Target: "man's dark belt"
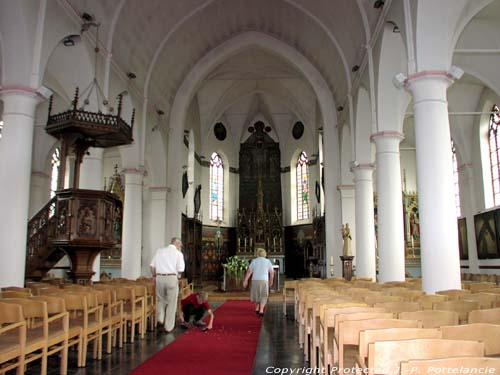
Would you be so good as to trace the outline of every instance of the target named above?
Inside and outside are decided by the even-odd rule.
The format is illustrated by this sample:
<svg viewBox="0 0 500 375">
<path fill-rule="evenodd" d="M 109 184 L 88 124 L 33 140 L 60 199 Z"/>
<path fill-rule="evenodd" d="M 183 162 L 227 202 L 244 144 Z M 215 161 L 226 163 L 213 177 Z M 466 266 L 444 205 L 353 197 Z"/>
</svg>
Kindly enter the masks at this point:
<svg viewBox="0 0 500 375">
<path fill-rule="evenodd" d="M 166 273 L 168 274 L 162 273 L 158 273 L 155 275 L 160 276 L 177 276 L 177 274 L 175 273 Z"/>
</svg>

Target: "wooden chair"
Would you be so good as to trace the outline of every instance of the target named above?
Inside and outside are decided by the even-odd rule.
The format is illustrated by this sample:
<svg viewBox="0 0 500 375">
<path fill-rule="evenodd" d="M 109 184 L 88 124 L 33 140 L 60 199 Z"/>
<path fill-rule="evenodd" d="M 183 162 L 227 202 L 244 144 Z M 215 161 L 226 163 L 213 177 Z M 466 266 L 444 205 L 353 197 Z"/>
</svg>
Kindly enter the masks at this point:
<svg viewBox="0 0 500 375">
<path fill-rule="evenodd" d="M 412 319 L 420 321 L 422 324 L 422 328 L 438 328 L 442 326 L 455 325 L 459 325 L 459 314 L 454 311 L 425 310 L 419 310 L 421 311 L 407 312 L 402 312 L 398 314 L 398 319 Z"/>
<path fill-rule="evenodd" d="M 297 280 L 285 280 L 283 290 L 283 315 L 287 316 L 287 309 L 288 297 L 293 297 L 294 296 L 297 284 Z"/>
<path fill-rule="evenodd" d="M 500 324 L 500 308 L 493 308 L 495 309 L 475 310 L 470 312 L 468 318 L 468 324 L 477 323 L 483 323 Z"/>
<path fill-rule="evenodd" d="M 423 310 L 432 310 L 433 308 L 433 304 L 439 302 L 444 302 L 450 300 L 449 296 L 443 295 L 439 295 L 435 294 L 437 295 L 423 295 L 419 297 L 418 297 L 413 301 L 420 303 L 422 307 Z"/>
<path fill-rule="evenodd" d="M 331 296 L 319 297 L 313 300 L 312 308 L 304 335 L 305 335 L 304 351 L 306 356 L 306 360 L 309 360 L 311 367 L 315 367 L 318 362 L 320 339 L 319 335 L 320 325 L 320 315 L 322 306 L 329 305 L 333 305 L 339 303 L 345 303 L 350 302 L 348 297 L 332 294 Z M 308 333 L 310 337 L 308 338 Z"/>
<path fill-rule="evenodd" d="M 385 321 L 393 320 L 393 316 L 391 313 L 383 312 L 366 312 L 364 313 L 338 314 L 336 321 L 336 325 L 334 333 L 334 353 L 338 353 L 337 357 L 338 357 L 339 369 L 344 368 L 344 354 L 346 345 L 358 345 L 359 334 L 358 327 L 373 324 L 378 324 Z M 335 363 L 337 358 L 335 357 L 333 361 Z M 338 373 L 342 373 L 340 369 Z M 346 323 L 348 322 L 354 322 L 352 323 Z"/>
<path fill-rule="evenodd" d="M 496 287 L 494 288 L 489 288 L 487 289 L 487 293 L 489 293 L 500 294 L 500 287 Z"/>
<path fill-rule="evenodd" d="M 472 283 L 468 286 L 471 293 L 476 293 L 481 291 L 485 291 L 489 289 L 497 287 L 496 283 L 492 282 L 480 282 L 478 283 Z"/>
<path fill-rule="evenodd" d="M 354 357 L 354 361 L 346 365 L 348 366 L 362 368 L 366 369 L 367 358 L 369 351 L 369 345 L 378 341 L 388 341 L 418 339 L 440 339 L 442 334 L 438 329 L 426 329 L 420 328 L 420 322 L 411 320 L 395 320 L 395 322 L 391 322 L 387 320 L 376 326 L 376 324 L 369 322 L 357 326 L 353 325 L 354 330 L 351 333 L 350 342 L 355 342 L 358 347 L 357 353 Z M 353 336 L 357 333 L 357 337 Z"/>
<path fill-rule="evenodd" d="M 69 314 L 67 311 L 65 302 L 64 298 L 60 297 L 50 296 L 35 296 L 29 298 L 36 300 L 45 301 L 47 304 L 47 311 L 50 319 L 56 319 L 60 314 L 67 313 L 68 317 L 69 318 Z M 81 356 L 82 350 L 82 331 L 80 327 L 73 327 L 69 325 L 69 319 L 68 320 L 68 349 L 73 346 L 77 346 L 78 360 Z M 61 374 L 63 369 L 64 358 L 61 358 Z M 62 354 L 64 357 L 64 352 Z"/>
<path fill-rule="evenodd" d="M 32 295 L 31 294 L 30 292 L 22 291 L 2 291 L 0 294 L 0 299 L 13 298 L 26 298 Z"/>
<path fill-rule="evenodd" d="M 481 292 L 468 295 L 464 295 L 460 296 L 460 300 L 469 301 L 474 301 L 478 302 L 479 309 L 487 309 L 494 308 L 497 301 L 500 301 L 500 295 L 484 292 Z"/>
<path fill-rule="evenodd" d="M 430 339 L 414 339 L 414 340 L 380 341 L 369 344 L 367 373 L 370 375 L 378 374 L 391 375 L 398 375 L 400 372 L 400 363 L 412 359 L 428 359 L 443 358 L 455 356 L 483 356 L 484 352 L 484 344 L 479 342 L 460 340 Z"/>
<path fill-rule="evenodd" d="M 447 339 L 470 340 L 483 342 L 485 346 L 485 356 L 500 356 L 500 325 L 485 323 L 472 323 L 474 324 L 469 324 L 457 326 L 444 326 L 440 328 L 442 333 L 443 338 Z"/>
<path fill-rule="evenodd" d="M 31 295 L 31 289 L 29 288 L 17 287 L 14 286 L 10 287 L 2 287 L 1 290 L 2 292 L 9 291 L 19 292 L 23 292 L 29 295 Z"/>
<path fill-rule="evenodd" d="M 350 313 L 373 312 L 372 308 L 361 303 L 355 303 L 350 302 L 346 303 L 340 303 L 333 307 L 329 307 L 325 308 L 320 311 L 320 339 L 319 362 L 319 367 L 329 369 L 333 365 L 335 356 L 333 344 L 335 321 L 337 315 Z"/>
<path fill-rule="evenodd" d="M 452 289 L 448 290 L 445 290 L 436 292 L 436 294 L 440 295 L 444 295 L 448 296 L 450 301 L 455 301 L 459 300 L 459 296 L 466 294 L 471 294 L 471 292 L 470 290 L 460 289 Z"/>
<path fill-rule="evenodd" d="M 404 289 L 406 290 L 396 291 L 390 295 L 402 297 L 404 301 L 413 302 L 417 302 L 416 300 L 420 297 L 424 295 L 424 292 L 420 290 L 412 290 Z"/>
<path fill-rule="evenodd" d="M 107 337 L 106 344 L 106 351 L 108 354 L 112 352 L 112 347 L 116 345 L 117 340 L 120 348 L 123 346 L 123 330 L 124 326 L 123 313 L 123 301 L 116 301 L 116 292 L 112 288 L 100 286 L 94 286 L 100 293 L 97 294 L 98 304 L 103 306 L 102 335 Z M 116 339 L 118 334 L 118 340 Z"/>
<path fill-rule="evenodd" d="M 0 374 L 4 374 L 8 371 L 16 369 L 18 375 L 23 374 L 24 372 L 25 356 L 27 329 L 21 306 L 19 305 L 0 302 Z"/>
<path fill-rule="evenodd" d="M 28 330 L 27 331 L 25 351 L 25 365 L 37 360 L 41 360 L 41 375 L 47 374 L 48 346 L 49 333 L 48 324 L 48 319 L 47 304 L 44 302 L 21 298 L 9 298 L 1 300 L 4 302 L 14 304 L 21 306 L 23 316 L 27 323 Z M 7 342 L 12 341 L 11 337 L 4 338 Z"/>
<path fill-rule="evenodd" d="M 147 323 L 149 320 L 149 328 L 152 332 L 156 327 L 157 322 L 156 305 L 156 293 L 155 284 L 151 282 L 147 279 L 144 279 L 141 283 L 141 285 L 144 285 L 146 289 L 145 314 L 145 319 Z M 193 283 L 187 285 L 193 292 L 194 288 Z M 183 291 L 180 291 L 179 295 L 181 295 Z"/>
<path fill-rule="evenodd" d="M 314 299 L 318 298 L 322 298 L 330 296 L 331 291 L 335 295 L 337 295 L 336 292 L 326 289 L 321 288 L 313 290 L 308 290 L 305 288 L 303 288 L 299 296 L 298 310 L 299 318 L 299 344 L 301 348 L 305 346 L 306 339 L 308 334 L 306 325 L 309 314 L 309 309 L 312 308 L 311 304 Z"/>
<path fill-rule="evenodd" d="M 123 309 L 125 326 L 124 335 L 124 341 L 127 341 L 127 326 L 130 322 L 130 342 L 134 343 L 135 337 L 136 325 L 138 325 L 139 333 L 141 338 L 144 338 L 145 332 L 145 300 L 147 292 L 144 286 L 136 285 L 134 286 L 124 286 L 116 288 L 117 299 L 124 301 L 124 307 Z"/>
<path fill-rule="evenodd" d="M 478 309 L 478 303 L 471 301 L 463 301 L 451 300 L 453 301 L 439 302 L 433 304 L 433 310 L 443 310 L 454 311 L 459 314 L 459 322 L 462 324 L 467 322 L 468 314 L 472 311 Z"/>
<path fill-rule="evenodd" d="M 369 296 L 364 298 L 365 303 L 370 306 L 373 306 L 378 303 L 393 302 L 402 302 L 404 298 L 397 296 L 381 295 L 379 296 Z"/>
<path fill-rule="evenodd" d="M 410 375 L 427 375 L 434 372 L 438 369 L 440 370 L 442 374 L 454 374 L 477 373 L 479 369 L 483 373 L 487 373 L 487 369 L 496 374 L 500 373 L 500 358 L 472 357 L 448 357 L 450 358 L 445 358 L 425 360 L 412 360 L 401 362 L 401 374 Z"/>
<path fill-rule="evenodd" d="M 378 303 L 374 304 L 374 307 L 384 308 L 387 312 L 392 312 L 390 313 L 398 314 L 401 312 L 405 312 L 416 311 L 420 310 L 421 306 L 418 302 L 381 302 L 383 303 Z"/>
<path fill-rule="evenodd" d="M 48 338 L 47 343 L 48 349 L 47 356 L 49 357 L 54 354 L 60 352 L 60 374 L 63 375 L 67 374 L 68 362 L 69 334 L 69 314 L 66 309 L 64 299 L 58 297 L 40 296 L 30 297 L 30 300 L 46 302 L 47 307 L 48 321 Z M 78 343 L 78 341 L 74 341 L 74 345 Z"/>
<path fill-rule="evenodd" d="M 98 304 L 96 295 L 88 292 L 70 293 L 60 293 L 65 301 L 67 310 L 70 312 L 70 330 L 76 331 L 80 328 L 81 332 L 81 352 L 78 361 L 78 367 L 85 367 L 88 347 L 89 342 L 93 342 L 93 359 L 102 359 L 102 328 L 103 308 Z"/>
</svg>

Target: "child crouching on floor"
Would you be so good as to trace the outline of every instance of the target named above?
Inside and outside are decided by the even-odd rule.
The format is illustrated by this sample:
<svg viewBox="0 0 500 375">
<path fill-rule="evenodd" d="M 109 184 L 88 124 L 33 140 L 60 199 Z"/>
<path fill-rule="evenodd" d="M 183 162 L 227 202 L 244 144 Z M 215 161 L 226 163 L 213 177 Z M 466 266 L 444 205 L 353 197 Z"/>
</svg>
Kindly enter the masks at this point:
<svg viewBox="0 0 500 375">
<path fill-rule="evenodd" d="M 200 327 L 209 330 L 213 328 L 214 315 L 208 303 L 208 293 L 204 291 L 199 291 L 201 292 L 193 293 L 181 300 L 179 308 L 179 320 L 180 318 L 182 328 L 189 328 L 192 319 L 193 321 L 193 326 Z M 206 313 L 210 316 L 208 325 L 204 322 L 202 320 Z"/>
</svg>

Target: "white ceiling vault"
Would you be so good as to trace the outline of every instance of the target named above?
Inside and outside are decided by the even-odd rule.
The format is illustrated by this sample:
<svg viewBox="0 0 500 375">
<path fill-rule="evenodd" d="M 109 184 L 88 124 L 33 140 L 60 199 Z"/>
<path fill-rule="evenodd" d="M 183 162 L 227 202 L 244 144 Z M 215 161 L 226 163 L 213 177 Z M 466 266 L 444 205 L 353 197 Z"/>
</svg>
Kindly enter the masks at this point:
<svg viewBox="0 0 500 375">
<path fill-rule="evenodd" d="M 330 87 L 336 103 L 344 103 L 352 85 L 353 75 L 351 67 L 362 63 L 365 45 L 369 44 L 383 10 L 373 8 L 373 0 L 137 0 L 63 0 L 76 14 L 89 13 L 101 24 L 99 37 L 112 57 L 115 64 L 124 72 L 134 72 L 137 77 L 134 83 L 144 97 L 148 97 L 150 104 L 162 107 L 168 116 L 176 93 L 186 76 L 197 62 L 211 50 L 238 35 L 248 31 L 256 31 L 270 35 L 293 47 L 310 61 L 321 74 Z M 298 79 L 302 75 L 291 64 L 266 51 L 250 48 L 225 61 L 207 77 L 205 81 L 240 79 L 259 81 L 267 79 Z M 216 114 L 208 113 L 206 121 L 212 121 Z M 301 115 L 307 115 L 308 108 L 301 108 Z"/>
</svg>

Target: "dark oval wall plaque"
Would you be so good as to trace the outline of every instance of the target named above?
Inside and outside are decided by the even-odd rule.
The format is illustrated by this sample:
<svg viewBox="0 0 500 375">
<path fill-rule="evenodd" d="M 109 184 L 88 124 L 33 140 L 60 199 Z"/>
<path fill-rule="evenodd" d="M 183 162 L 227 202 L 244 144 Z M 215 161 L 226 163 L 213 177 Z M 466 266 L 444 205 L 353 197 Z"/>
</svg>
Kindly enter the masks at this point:
<svg viewBox="0 0 500 375">
<path fill-rule="evenodd" d="M 294 139 L 300 139 L 302 136 L 304 132 L 304 125 L 302 122 L 298 121 L 294 124 L 292 132 Z"/>
<path fill-rule="evenodd" d="M 220 141 L 222 141 L 226 139 L 227 133 L 225 126 L 220 122 L 219 122 L 215 124 L 214 129 L 214 133 L 216 138 Z"/>
</svg>

